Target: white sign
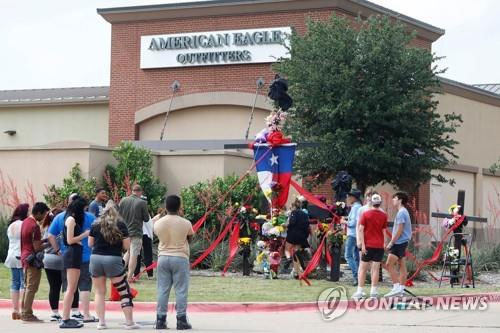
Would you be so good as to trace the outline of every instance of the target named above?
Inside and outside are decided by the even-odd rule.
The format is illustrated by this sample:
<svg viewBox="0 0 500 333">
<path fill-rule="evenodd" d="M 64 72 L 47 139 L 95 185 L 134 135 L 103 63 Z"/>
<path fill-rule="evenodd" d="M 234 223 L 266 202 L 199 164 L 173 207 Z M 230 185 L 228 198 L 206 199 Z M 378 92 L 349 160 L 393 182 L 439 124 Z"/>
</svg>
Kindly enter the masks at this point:
<svg viewBox="0 0 500 333">
<path fill-rule="evenodd" d="M 291 27 L 279 27 L 277 28 L 266 28 L 207 32 L 141 36 L 141 50 L 140 65 L 141 69 L 156 68 L 238 64 L 247 63 L 268 63 L 275 62 L 280 58 L 288 58 L 289 54 L 285 45 L 289 45 L 287 36 L 291 34 Z"/>
</svg>

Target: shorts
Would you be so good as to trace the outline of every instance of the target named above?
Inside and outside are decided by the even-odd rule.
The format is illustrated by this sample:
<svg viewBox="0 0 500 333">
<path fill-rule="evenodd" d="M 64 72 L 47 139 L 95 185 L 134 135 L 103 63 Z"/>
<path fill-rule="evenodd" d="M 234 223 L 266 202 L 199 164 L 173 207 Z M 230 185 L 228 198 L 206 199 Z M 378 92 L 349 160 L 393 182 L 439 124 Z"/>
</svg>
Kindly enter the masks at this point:
<svg viewBox="0 0 500 333">
<path fill-rule="evenodd" d="M 367 253 L 362 255 L 361 260 L 364 262 L 372 262 L 370 261 L 377 262 L 381 262 L 384 255 L 384 249 L 382 248 L 367 248 Z"/>
<path fill-rule="evenodd" d="M 131 237 L 131 242 L 129 252 L 130 250 L 130 256 L 137 257 L 141 254 L 142 246 L 142 236 L 140 237 Z"/>
<path fill-rule="evenodd" d="M 80 269 L 82 264 L 82 246 L 80 245 L 71 245 L 70 247 L 69 245 L 63 255 L 64 269 Z"/>
<path fill-rule="evenodd" d="M 409 242 L 403 242 L 405 243 L 397 244 L 393 244 L 389 252 L 394 255 L 398 257 L 400 259 L 405 257 L 406 247 L 407 249 L 408 243 Z"/>
<path fill-rule="evenodd" d="M 78 290 L 81 291 L 89 291 L 90 293 L 92 286 L 92 282 L 90 273 L 89 268 L 89 263 L 82 263 L 81 266 L 80 271 L 80 275 L 78 283 Z M 65 292 L 67 287 L 67 273 L 66 269 L 65 269 L 61 271 L 62 279 L 62 291 Z"/>
<path fill-rule="evenodd" d="M 78 283 L 78 288 L 80 292 L 86 292 L 86 291 L 90 292 L 92 287 L 92 281 L 90 272 L 89 267 L 89 262 L 85 262 L 87 263 L 82 263 L 81 266 L 80 275 Z"/>
<path fill-rule="evenodd" d="M 90 272 L 93 278 L 102 277 L 110 278 L 122 276 L 125 272 L 122 258 L 118 256 L 108 255 L 102 255 L 92 254 L 90 260 Z"/>
<path fill-rule="evenodd" d="M 25 289 L 24 286 L 24 275 L 23 268 L 11 268 L 11 291 L 18 292 Z"/>
</svg>

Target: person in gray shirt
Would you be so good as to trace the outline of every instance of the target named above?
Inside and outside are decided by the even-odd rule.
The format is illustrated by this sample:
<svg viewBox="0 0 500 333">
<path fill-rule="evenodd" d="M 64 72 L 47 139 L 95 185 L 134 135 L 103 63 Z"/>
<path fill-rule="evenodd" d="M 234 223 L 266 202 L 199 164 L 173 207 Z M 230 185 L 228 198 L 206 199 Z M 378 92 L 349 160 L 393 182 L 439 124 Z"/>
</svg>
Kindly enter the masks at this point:
<svg viewBox="0 0 500 333">
<path fill-rule="evenodd" d="M 127 278 L 129 282 L 133 282 L 133 277 L 135 269 L 137 265 L 137 260 L 142 248 L 143 222 L 149 222 L 149 214 L 147 204 L 147 202 L 141 198 L 143 191 L 141 185 L 135 184 L 132 189 L 132 194 L 122 199 L 119 204 L 119 212 L 124 220 L 128 230 L 131 242 L 130 247 L 124 257 L 124 260 L 128 267 L 128 271 Z"/>
</svg>

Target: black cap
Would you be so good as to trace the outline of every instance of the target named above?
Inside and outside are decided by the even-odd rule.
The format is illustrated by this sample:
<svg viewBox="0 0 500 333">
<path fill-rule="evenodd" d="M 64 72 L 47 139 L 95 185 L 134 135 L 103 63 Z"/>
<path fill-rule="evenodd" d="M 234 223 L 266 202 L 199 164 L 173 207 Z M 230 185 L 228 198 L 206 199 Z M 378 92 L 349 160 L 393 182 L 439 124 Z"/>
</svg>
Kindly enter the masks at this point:
<svg viewBox="0 0 500 333">
<path fill-rule="evenodd" d="M 347 194 L 350 196 L 352 196 L 359 200 L 360 200 L 361 196 L 361 191 L 357 189 L 353 189 Z"/>
</svg>

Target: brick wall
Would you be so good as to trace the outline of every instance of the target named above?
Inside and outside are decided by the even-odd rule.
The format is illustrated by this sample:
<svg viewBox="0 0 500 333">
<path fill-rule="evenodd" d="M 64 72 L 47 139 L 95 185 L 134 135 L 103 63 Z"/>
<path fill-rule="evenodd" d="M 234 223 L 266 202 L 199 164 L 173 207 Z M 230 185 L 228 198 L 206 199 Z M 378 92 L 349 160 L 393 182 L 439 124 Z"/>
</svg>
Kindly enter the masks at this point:
<svg viewBox="0 0 500 333">
<path fill-rule="evenodd" d="M 143 35 L 242 29 L 266 27 L 294 26 L 299 33 L 304 33 L 306 18 L 325 20 L 333 13 L 332 9 L 320 10 L 266 13 L 258 15 L 220 16 L 216 17 L 184 18 L 165 21 L 157 21 L 122 23 L 112 24 L 111 67 L 111 73 L 109 125 L 109 144 L 113 146 L 124 140 L 137 139 L 138 135 L 134 120 L 135 112 L 146 106 L 171 97 L 170 86 L 175 79 L 181 83 L 180 95 L 201 92 L 228 91 L 247 92 L 255 93 L 255 82 L 257 78 L 263 77 L 268 85 L 274 75 L 269 64 L 249 64 L 156 69 L 141 70 L 139 66 L 140 44 L 140 36 Z M 430 48 L 430 42 L 418 39 L 413 42 L 416 46 Z"/>
<path fill-rule="evenodd" d="M 154 69 L 143 70 L 139 69 L 140 53 L 140 35 L 147 35 L 211 31 L 292 26 L 300 33 L 306 32 L 306 19 L 327 20 L 333 12 L 339 15 L 347 14 L 331 9 L 281 12 L 245 15 L 190 18 L 184 18 L 165 21 L 156 21 L 112 24 L 111 67 L 111 73 L 109 125 L 109 144 L 113 146 L 124 140 L 138 139 L 138 133 L 134 121 L 134 113 L 144 107 L 171 97 L 170 86 L 175 79 L 182 85 L 177 95 L 182 95 L 200 92 L 231 91 L 255 93 L 255 80 L 262 76 L 268 85 L 274 75 L 270 64 L 250 64 Z M 420 189 L 416 198 L 418 209 L 428 213 L 429 207 L 430 187 L 427 183 Z M 313 193 L 327 196 L 329 203 L 333 198 L 333 192 L 330 185 L 331 179 L 314 188 Z M 431 42 L 417 38 L 411 45 L 431 49 Z M 354 17 L 346 16 L 352 19 L 355 26 Z"/>
</svg>

